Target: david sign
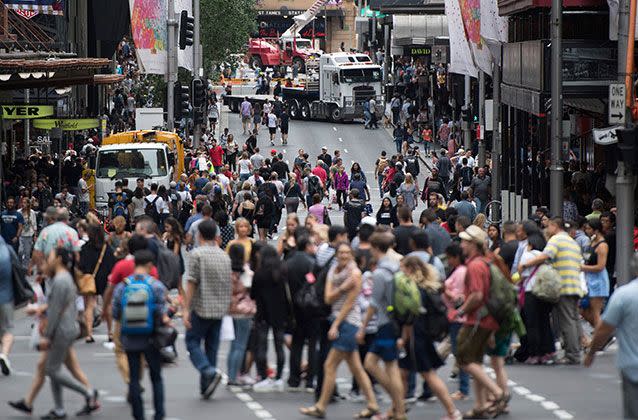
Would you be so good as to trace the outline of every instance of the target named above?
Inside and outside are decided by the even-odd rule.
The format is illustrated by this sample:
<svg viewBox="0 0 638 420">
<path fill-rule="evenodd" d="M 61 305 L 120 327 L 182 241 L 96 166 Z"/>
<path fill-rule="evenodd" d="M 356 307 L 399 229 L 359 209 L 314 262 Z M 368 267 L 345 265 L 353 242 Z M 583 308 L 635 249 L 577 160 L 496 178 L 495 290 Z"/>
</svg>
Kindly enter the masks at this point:
<svg viewBox="0 0 638 420">
<path fill-rule="evenodd" d="M 0 108 L 3 119 L 30 119 L 46 117 L 54 115 L 54 107 L 51 105 L 1 105 Z"/>
</svg>

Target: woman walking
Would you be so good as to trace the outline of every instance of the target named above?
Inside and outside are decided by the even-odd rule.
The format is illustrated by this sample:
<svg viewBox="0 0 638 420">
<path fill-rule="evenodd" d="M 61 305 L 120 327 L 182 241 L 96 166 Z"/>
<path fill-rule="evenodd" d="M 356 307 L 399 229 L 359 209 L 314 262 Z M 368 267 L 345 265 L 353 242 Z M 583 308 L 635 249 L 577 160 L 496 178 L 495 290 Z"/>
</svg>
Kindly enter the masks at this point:
<svg viewBox="0 0 638 420">
<path fill-rule="evenodd" d="M 334 185 L 336 192 L 336 200 L 340 211 L 347 198 L 347 192 L 349 188 L 349 179 L 348 175 L 345 171 L 345 169 L 342 164 L 334 175 Z"/>
<path fill-rule="evenodd" d="M 361 313 L 355 302 L 361 290 L 361 272 L 357 267 L 351 247 L 344 242 L 336 248 L 336 263 L 328 272 L 324 296 L 325 302 L 332 305 L 332 309 L 330 319 L 332 323 L 328 332 L 328 338 L 331 342 L 331 347 L 324 365 L 324 376 L 320 398 L 314 406 L 299 409 L 301 413 L 308 416 L 323 418 L 334 389 L 336 381 L 336 372 L 342 361 L 346 361 L 351 372 L 358 384 L 367 401 L 367 407 L 355 416 L 355 418 L 371 418 L 379 413 L 379 407 L 369 378 L 364 370 L 360 359 L 356 337 L 356 333 L 361 326 Z"/>
<path fill-rule="evenodd" d="M 609 251 L 609 246 L 602 231 L 602 225 L 599 219 L 591 219 L 586 222 L 584 226 L 585 233 L 591 238 L 590 252 L 585 254 L 585 263 L 580 267 L 584 273 L 587 283 L 589 302 L 589 306 L 583 310 L 583 316 L 590 324 L 594 329 L 599 323 L 601 314 L 605 299 L 609 298 L 610 290 L 609 276 L 606 267 Z"/>
<path fill-rule="evenodd" d="M 252 318 L 256 311 L 255 303 L 250 297 L 250 291 L 252 284 L 253 274 L 245 260 L 245 249 L 240 243 L 230 244 L 228 252 L 231 260 L 231 267 L 232 297 L 229 312 L 233 319 L 234 333 L 235 337 L 231 344 L 227 360 L 228 368 L 229 384 L 242 385 L 246 384 L 239 381 L 239 376 L 243 363 L 252 325 Z"/>
<path fill-rule="evenodd" d="M 267 244 L 261 249 L 258 263 L 253 280 L 250 296 L 256 303 L 256 312 L 255 319 L 257 340 L 255 360 L 259 377 L 261 381 L 254 385 L 253 389 L 258 392 L 284 391 L 284 383 L 282 379 L 285 357 L 283 349 L 284 341 L 284 331 L 290 317 L 292 304 L 287 297 L 287 282 L 283 264 L 275 248 Z M 268 347 L 268 333 L 272 328 L 277 364 L 276 375 L 274 379 L 268 377 L 267 353 Z"/>
<path fill-rule="evenodd" d="M 226 162 L 229 166 L 229 168 L 233 173 L 236 172 L 237 163 L 238 145 L 234 140 L 233 134 L 229 134 L 227 139 L 226 150 Z"/>
<path fill-rule="evenodd" d="M 64 248 L 59 248 L 50 253 L 47 259 L 47 271 L 52 280 L 48 298 L 47 318 L 48 322 L 42 338 L 39 343 L 39 348 L 48 351 L 45 367 L 45 373 L 50 378 L 55 408 L 41 419 L 59 419 L 66 418 L 67 414 L 64 408 L 62 391 L 63 387 L 70 388 L 85 397 L 85 407 L 76 415 L 87 415 L 100 408 L 97 390 L 86 387 L 63 371 L 62 367 L 74 343 L 80 332 L 77 321 L 77 311 L 75 305 L 76 289 L 72 274 L 75 267 L 75 256 L 73 252 Z"/>
<path fill-rule="evenodd" d="M 289 179 L 284 188 L 284 203 L 288 214 L 297 212 L 300 203 L 303 203 L 305 207 L 305 203 L 303 195 L 301 187 L 297 181 L 297 176 L 294 172 L 289 174 Z"/>
<path fill-rule="evenodd" d="M 81 247 L 78 269 L 84 274 L 94 275 L 95 286 L 96 290 L 95 294 L 90 294 L 84 295 L 84 317 L 87 328 L 87 335 L 85 339 L 85 343 L 94 343 L 95 341 L 92 335 L 94 318 L 94 310 L 97 300 L 97 296 L 102 296 L 107 286 L 107 279 L 115 263 L 115 258 L 111 249 L 105 241 L 103 231 L 99 225 L 89 224 L 87 228 L 88 241 Z"/>
<path fill-rule="evenodd" d="M 412 175 L 413 174 L 407 173 L 404 181 L 397 190 L 397 195 L 402 195 L 405 200 L 405 204 L 412 210 L 414 210 L 418 204 L 418 198 L 419 192 Z"/>
</svg>

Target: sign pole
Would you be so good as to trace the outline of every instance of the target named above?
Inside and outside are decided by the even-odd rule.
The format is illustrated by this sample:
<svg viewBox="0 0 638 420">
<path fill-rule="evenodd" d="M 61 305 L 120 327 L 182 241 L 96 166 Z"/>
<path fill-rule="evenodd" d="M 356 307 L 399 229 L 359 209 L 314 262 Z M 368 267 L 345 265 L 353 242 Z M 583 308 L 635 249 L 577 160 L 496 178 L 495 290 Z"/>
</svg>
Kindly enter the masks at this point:
<svg viewBox="0 0 638 420">
<path fill-rule="evenodd" d="M 28 158 L 30 154 L 30 119 L 24 119 L 24 135 L 25 157 Z M 25 95 L 25 104 L 29 105 L 30 99 L 30 89 L 26 88 L 24 93 Z"/>
<path fill-rule="evenodd" d="M 551 104 L 551 137 L 550 141 L 551 147 L 550 186 L 550 208 L 552 217 L 562 217 L 563 211 L 563 172 L 561 155 L 562 137 L 563 136 L 562 129 L 563 106 L 562 93 L 562 0 L 552 0 L 551 15 Z"/>
</svg>

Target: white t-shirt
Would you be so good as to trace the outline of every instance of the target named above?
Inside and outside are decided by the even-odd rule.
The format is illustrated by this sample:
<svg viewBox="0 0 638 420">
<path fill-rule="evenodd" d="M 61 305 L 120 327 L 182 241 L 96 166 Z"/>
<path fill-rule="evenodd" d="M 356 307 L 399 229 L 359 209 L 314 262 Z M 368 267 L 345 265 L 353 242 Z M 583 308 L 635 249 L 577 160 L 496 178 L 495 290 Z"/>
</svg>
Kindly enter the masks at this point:
<svg viewBox="0 0 638 420">
<path fill-rule="evenodd" d="M 273 113 L 269 113 L 268 116 L 268 127 L 271 128 L 276 128 L 277 126 L 277 118 L 275 114 Z"/>
<path fill-rule="evenodd" d="M 82 202 L 89 202 L 90 198 L 88 189 L 88 185 L 86 181 L 82 178 L 80 178 L 78 182 L 78 186 L 81 191 L 79 195 L 79 201 Z M 82 192 L 84 190 L 87 192 Z"/>
<path fill-rule="evenodd" d="M 269 103 L 265 103 L 263 106 L 263 111 L 265 114 L 269 114 L 272 108 L 272 105 Z"/>
<path fill-rule="evenodd" d="M 247 159 L 243 159 L 238 161 L 239 171 L 240 174 L 247 174 L 251 173 L 250 169 L 251 161 Z"/>
<path fill-rule="evenodd" d="M 525 280 L 525 292 L 531 292 L 536 280 L 536 275 L 535 271 L 537 266 L 529 267 L 522 271 L 522 276 Z M 519 264 L 525 263 L 542 254 L 542 252 L 538 250 L 534 250 L 530 251 L 526 250 L 522 255 Z M 531 276 L 533 272 L 534 276 Z"/>
<path fill-rule="evenodd" d="M 157 196 L 157 200 L 155 203 L 156 208 L 159 214 L 161 214 L 165 211 L 163 210 L 166 209 L 166 213 L 168 213 L 168 206 L 163 199 L 155 194 L 150 194 L 145 197 L 145 207 L 147 203 L 152 203 L 155 199 Z"/>
</svg>

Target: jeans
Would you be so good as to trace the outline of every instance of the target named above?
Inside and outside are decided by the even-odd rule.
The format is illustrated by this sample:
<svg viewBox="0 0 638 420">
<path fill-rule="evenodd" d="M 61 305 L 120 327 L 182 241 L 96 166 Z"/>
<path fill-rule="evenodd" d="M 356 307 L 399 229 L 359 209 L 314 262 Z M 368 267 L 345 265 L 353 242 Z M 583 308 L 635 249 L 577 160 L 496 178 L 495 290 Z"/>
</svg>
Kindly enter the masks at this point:
<svg viewBox="0 0 638 420">
<path fill-rule="evenodd" d="M 579 321 L 578 302 L 579 298 L 576 296 L 561 296 L 559 301 L 555 308 L 558 316 L 560 332 L 564 342 L 565 350 L 565 358 L 573 362 L 580 362 L 580 353 L 579 332 L 578 325 Z"/>
<path fill-rule="evenodd" d="M 33 236 L 20 236 L 19 239 L 19 254 L 18 252 L 19 260 L 23 267 L 28 267 L 31 257 L 32 250 L 33 246 Z"/>
<path fill-rule="evenodd" d="M 81 201 L 79 203 L 79 211 L 81 215 L 82 216 L 86 216 L 89 210 L 89 202 Z"/>
<path fill-rule="evenodd" d="M 294 330 L 292 336 L 292 343 L 290 353 L 290 375 L 288 381 L 288 385 L 292 387 L 299 387 L 301 380 L 301 362 L 304 344 L 308 340 L 308 370 L 306 380 L 306 387 L 312 387 L 314 380 L 316 360 L 316 347 L 318 336 L 317 337 L 319 325 L 317 320 L 308 319 L 304 319 L 300 317 L 295 317 L 300 321 Z"/>
<path fill-rule="evenodd" d="M 379 190 L 380 198 L 383 198 L 383 191 L 382 184 L 383 186 L 384 175 L 377 175 L 377 178 Z"/>
<path fill-rule="evenodd" d="M 126 352 L 130 369 L 129 395 L 132 407 L 132 416 L 137 420 L 144 419 L 144 407 L 141 395 L 140 379 L 141 367 L 141 356 L 143 355 L 146 360 L 150 373 L 150 377 L 153 389 L 154 417 L 157 420 L 163 419 L 165 415 L 164 404 L 164 390 L 163 381 L 161 373 L 161 357 L 159 352 L 154 346 L 149 346 L 144 351 L 128 351 Z"/>
<path fill-rule="evenodd" d="M 230 347 L 227 362 L 229 381 L 235 381 L 238 374 L 241 370 L 248 341 L 252 325 L 252 318 L 233 318 L 233 322 L 235 338 L 232 342 Z"/>
<path fill-rule="evenodd" d="M 208 319 L 199 317 L 194 311 L 191 311 L 191 329 L 187 330 L 185 340 L 190 359 L 194 367 L 199 371 L 202 376 L 213 376 L 216 370 L 217 353 L 219 347 L 220 337 L 221 319 Z M 204 341 L 204 352 L 201 346 L 201 341 Z"/>
<path fill-rule="evenodd" d="M 395 144 L 397 153 L 400 154 L 402 150 L 402 146 L 403 140 L 402 138 L 395 138 Z"/>
<path fill-rule="evenodd" d="M 287 214 L 296 213 L 298 209 L 300 202 L 300 198 L 298 197 L 286 197 L 284 202 L 285 204 Z"/>
<path fill-rule="evenodd" d="M 345 204 L 347 197 L 347 191 L 345 190 L 341 190 L 337 189 L 336 192 L 336 197 L 337 203 L 340 209 L 342 208 L 343 204 Z"/>
<path fill-rule="evenodd" d="M 450 323 L 449 332 L 452 349 L 453 354 L 456 355 L 457 347 L 457 337 L 462 324 L 454 322 L 456 323 Z M 459 391 L 465 395 L 469 395 L 469 374 L 463 370 L 464 369 L 459 368 Z"/>
<path fill-rule="evenodd" d="M 262 380 L 268 377 L 267 370 L 268 331 L 269 331 L 271 327 L 267 322 L 262 320 L 258 324 L 256 329 L 257 333 L 257 345 L 255 357 L 255 361 L 258 373 Z M 275 349 L 277 362 L 277 371 L 276 378 L 277 380 L 281 379 L 285 361 L 285 357 L 283 349 L 284 341 L 284 330 L 276 327 L 272 327 L 273 332 Z"/>
</svg>

